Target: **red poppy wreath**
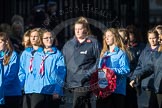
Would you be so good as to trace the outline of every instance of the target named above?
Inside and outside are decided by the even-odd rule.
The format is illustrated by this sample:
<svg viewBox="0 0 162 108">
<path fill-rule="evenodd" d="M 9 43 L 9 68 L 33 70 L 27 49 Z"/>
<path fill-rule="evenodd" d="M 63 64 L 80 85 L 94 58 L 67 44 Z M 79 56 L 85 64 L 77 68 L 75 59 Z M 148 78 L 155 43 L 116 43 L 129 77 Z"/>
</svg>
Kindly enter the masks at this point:
<svg viewBox="0 0 162 108">
<path fill-rule="evenodd" d="M 104 67 L 100 69 L 95 70 L 97 71 L 93 73 L 90 80 L 90 88 L 93 93 L 97 96 L 103 98 L 105 98 L 115 91 L 116 87 L 116 76 L 114 72 L 114 71 L 107 67 Z M 106 71 L 105 76 L 106 82 L 107 83 L 102 83 L 107 86 L 102 86 L 101 87 L 100 82 L 105 82 L 105 81 L 104 81 L 99 78 L 101 70 L 103 72 L 104 69 Z"/>
</svg>

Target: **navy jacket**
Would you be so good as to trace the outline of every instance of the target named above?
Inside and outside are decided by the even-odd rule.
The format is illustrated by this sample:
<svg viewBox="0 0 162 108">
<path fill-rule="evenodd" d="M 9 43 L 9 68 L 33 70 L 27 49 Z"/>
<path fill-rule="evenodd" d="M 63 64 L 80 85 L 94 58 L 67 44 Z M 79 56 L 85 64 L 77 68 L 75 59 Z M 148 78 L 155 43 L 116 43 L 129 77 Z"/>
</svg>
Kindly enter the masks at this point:
<svg viewBox="0 0 162 108">
<path fill-rule="evenodd" d="M 139 82 L 137 82 L 135 83 L 141 83 L 141 87 L 145 89 L 152 90 L 154 90 L 154 85 L 153 87 L 154 80 L 153 67 L 154 63 L 157 58 L 158 54 L 158 46 L 156 49 L 152 50 L 150 47 L 150 45 L 147 45 L 143 51 L 142 52 L 139 58 L 137 66 L 135 70 L 134 71 L 133 76 L 132 74 L 131 80 L 133 80 L 138 81 L 135 79 L 139 78 Z M 138 85 L 140 84 L 136 84 Z"/>
<path fill-rule="evenodd" d="M 82 86 L 81 84 L 81 80 L 85 77 L 90 76 L 97 68 L 97 62 L 99 58 L 100 53 L 100 49 L 98 41 L 92 36 L 88 36 L 84 42 L 83 43 L 79 43 L 75 37 L 67 42 L 64 46 L 63 49 L 63 53 L 65 58 L 65 62 L 67 67 L 67 73 L 66 80 L 68 88 L 73 88 Z M 87 85 L 86 83 L 85 85 Z"/>
<path fill-rule="evenodd" d="M 162 93 L 162 54 L 161 52 L 159 58 L 157 56 L 158 60 L 157 58 L 154 64 L 154 87 L 155 93 Z"/>
</svg>

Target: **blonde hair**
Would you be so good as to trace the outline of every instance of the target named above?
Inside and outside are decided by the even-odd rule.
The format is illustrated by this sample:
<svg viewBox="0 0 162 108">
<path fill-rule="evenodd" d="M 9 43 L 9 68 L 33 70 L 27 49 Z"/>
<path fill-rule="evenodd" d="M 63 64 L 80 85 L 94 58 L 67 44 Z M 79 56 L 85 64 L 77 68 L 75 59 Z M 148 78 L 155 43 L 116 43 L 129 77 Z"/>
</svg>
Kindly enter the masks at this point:
<svg viewBox="0 0 162 108">
<path fill-rule="evenodd" d="M 83 26 L 83 28 L 85 28 L 87 32 L 87 36 L 92 34 L 91 33 L 91 32 L 88 21 L 85 17 L 78 17 L 80 18 L 76 21 L 74 25 L 78 24 L 82 24 Z"/>
<path fill-rule="evenodd" d="M 159 35 L 161 35 L 162 33 L 162 25 L 157 25 L 155 28 Z"/>
<path fill-rule="evenodd" d="M 29 46 L 29 42 L 30 40 L 27 41 L 27 42 L 25 42 L 25 38 L 29 38 L 30 37 L 30 32 L 31 32 L 31 30 L 28 30 L 24 34 L 22 39 L 22 44 L 25 48 Z M 26 44 L 25 44 L 26 43 Z"/>
<path fill-rule="evenodd" d="M 162 45 L 161 43 L 158 49 L 159 52 L 162 52 Z M 162 39 L 162 35 L 159 35 L 159 39 Z"/>
<path fill-rule="evenodd" d="M 106 34 L 109 30 L 114 36 L 114 44 L 120 48 L 121 50 L 125 51 L 131 61 L 132 58 L 130 53 L 126 48 L 120 35 L 118 32 L 118 30 L 114 28 L 110 28 L 108 29 L 104 32 L 103 39 L 103 47 L 101 51 L 100 57 L 104 57 L 103 56 L 106 51 L 109 51 L 109 47 L 106 42 L 105 38 L 106 36 Z"/>
<path fill-rule="evenodd" d="M 158 25 L 154 28 L 157 30 L 158 29 L 162 30 L 162 25 Z"/>
</svg>

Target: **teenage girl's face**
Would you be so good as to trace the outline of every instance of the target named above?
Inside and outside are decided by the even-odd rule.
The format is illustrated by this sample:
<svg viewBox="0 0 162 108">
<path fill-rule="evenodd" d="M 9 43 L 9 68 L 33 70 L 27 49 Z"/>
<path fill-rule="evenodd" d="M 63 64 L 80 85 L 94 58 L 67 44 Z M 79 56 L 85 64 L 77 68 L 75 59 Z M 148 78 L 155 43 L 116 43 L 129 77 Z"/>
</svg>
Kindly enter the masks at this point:
<svg viewBox="0 0 162 108">
<path fill-rule="evenodd" d="M 156 46 L 158 43 L 158 39 L 154 33 L 149 33 L 148 36 L 148 40 L 151 46 Z"/>
<path fill-rule="evenodd" d="M 49 32 L 47 32 L 43 34 L 43 43 L 45 47 L 46 48 L 50 48 L 53 44 L 54 39 L 51 33 Z"/>
<path fill-rule="evenodd" d="M 111 31 L 107 31 L 105 35 L 105 40 L 108 46 L 110 46 L 114 45 L 114 33 L 113 35 Z"/>
<path fill-rule="evenodd" d="M 87 35 L 87 31 L 86 30 L 83 26 L 83 24 L 75 24 L 75 28 L 74 26 L 75 30 L 75 36 L 80 39 L 86 38 L 84 37 Z"/>
<path fill-rule="evenodd" d="M 4 51 L 6 44 L 5 42 L 0 39 L 0 51 Z"/>
<path fill-rule="evenodd" d="M 37 42 L 39 38 L 38 36 L 38 32 L 36 31 L 35 31 L 31 33 L 30 36 L 30 41 L 32 45 L 36 45 Z"/>
</svg>

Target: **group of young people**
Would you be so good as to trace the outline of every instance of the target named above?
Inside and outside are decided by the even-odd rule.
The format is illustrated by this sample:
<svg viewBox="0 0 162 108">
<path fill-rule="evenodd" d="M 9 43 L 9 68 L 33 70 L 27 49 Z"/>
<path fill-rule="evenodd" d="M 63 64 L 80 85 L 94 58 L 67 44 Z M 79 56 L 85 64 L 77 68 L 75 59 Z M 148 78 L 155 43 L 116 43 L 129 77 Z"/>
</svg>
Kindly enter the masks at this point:
<svg viewBox="0 0 162 108">
<path fill-rule="evenodd" d="M 90 108 L 92 107 L 90 99 L 93 94 L 93 90 L 89 89 L 91 82 L 93 74 L 95 73 L 97 69 L 101 69 L 106 74 L 97 74 L 98 78 L 105 78 L 107 79 L 97 84 L 93 89 L 101 90 L 106 87 L 111 83 L 111 78 L 107 78 L 109 74 L 102 66 L 109 68 L 115 75 L 116 80 L 115 83 L 115 90 L 105 97 L 101 97 L 97 96 L 95 108 L 126 108 L 127 101 L 126 96 L 129 91 L 127 88 L 129 82 L 132 87 L 138 87 L 142 84 L 145 89 L 151 91 L 150 94 L 154 94 L 154 101 L 149 101 L 156 103 L 156 107 L 149 106 L 149 108 L 162 108 L 161 93 L 162 90 L 161 85 L 161 70 L 162 66 L 160 65 L 161 59 L 161 54 L 162 46 L 158 42 L 158 32 L 154 29 L 148 31 L 148 43 L 144 49 L 135 47 L 133 50 L 132 45 L 137 46 L 137 44 L 130 44 L 130 36 L 126 38 L 120 34 L 119 30 L 115 28 L 109 28 L 104 32 L 102 45 L 99 43 L 95 36 L 92 35 L 87 19 L 84 17 L 80 17 L 74 24 L 74 32 L 75 34 L 73 38 L 66 42 L 61 52 L 55 47 L 54 42 L 56 37 L 54 33 L 48 29 L 36 28 L 27 31 L 24 35 L 22 44 L 23 44 L 25 48 L 19 56 L 15 51 L 9 38 L 5 32 L 0 32 L 0 107 L 5 108 L 59 108 L 61 95 L 66 97 L 65 108 Z M 147 83 L 149 83 L 152 81 L 151 85 L 153 89 L 147 89 Z M 97 86 L 102 83 L 106 85 L 105 87 Z M 128 98 L 132 98 L 130 94 Z"/>
<path fill-rule="evenodd" d="M 1 63 L 2 82 L 1 83 L 1 96 L 2 104 L 4 103 L 5 104 L 1 107 L 8 108 L 20 108 L 21 102 L 23 102 L 22 106 L 24 107 L 22 108 L 48 108 L 59 107 L 59 103 L 57 101 L 59 100 L 59 96 L 63 96 L 63 92 L 61 79 L 63 83 L 66 73 L 66 69 L 63 55 L 62 54 L 56 47 L 53 47 L 53 42 L 55 38 L 55 36 L 52 31 L 47 30 L 45 29 L 35 28 L 31 30 L 30 31 L 29 36 L 29 40 L 24 40 L 25 49 L 21 54 L 19 58 L 19 56 L 14 50 L 10 41 L 6 33 L 0 33 Z M 22 99 L 21 95 L 23 90 L 24 94 L 23 101 L 21 101 Z"/>
</svg>

